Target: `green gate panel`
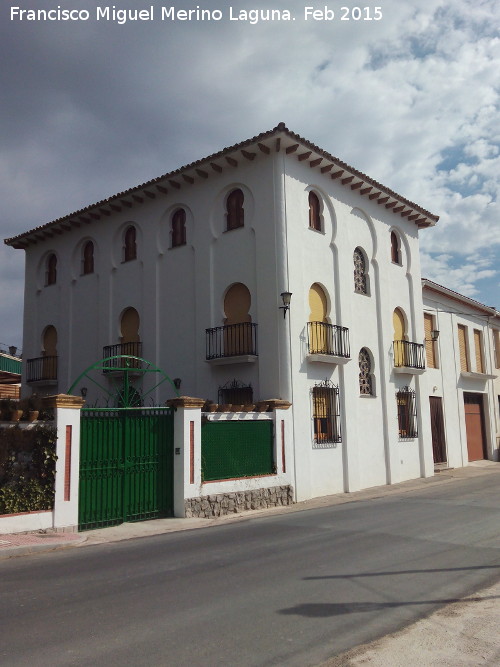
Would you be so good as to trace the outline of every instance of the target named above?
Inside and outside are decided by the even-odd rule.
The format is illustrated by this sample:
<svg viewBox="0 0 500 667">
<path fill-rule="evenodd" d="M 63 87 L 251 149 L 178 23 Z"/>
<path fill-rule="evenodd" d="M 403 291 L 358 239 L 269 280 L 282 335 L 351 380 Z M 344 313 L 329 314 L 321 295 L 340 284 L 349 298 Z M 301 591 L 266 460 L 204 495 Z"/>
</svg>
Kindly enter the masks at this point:
<svg viewBox="0 0 500 667">
<path fill-rule="evenodd" d="M 207 481 L 272 474 L 276 471 L 273 453 L 273 422 L 269 420 L 235 422 L 230 421 L 216 422 L 208 422 L 202 425 L 202 443 L 201 447 L 202 459 L 202 480 Z"/>
<path fill-rule="evenodd" d="M 173 411 L 167 408 L 135 409 L 83 409 L 81 417 L 79 510 L 79 529 L 83 530 L 119 524 L 125 521 L 135 521 L 172 515 L 173 505 Z"/>
</svg>

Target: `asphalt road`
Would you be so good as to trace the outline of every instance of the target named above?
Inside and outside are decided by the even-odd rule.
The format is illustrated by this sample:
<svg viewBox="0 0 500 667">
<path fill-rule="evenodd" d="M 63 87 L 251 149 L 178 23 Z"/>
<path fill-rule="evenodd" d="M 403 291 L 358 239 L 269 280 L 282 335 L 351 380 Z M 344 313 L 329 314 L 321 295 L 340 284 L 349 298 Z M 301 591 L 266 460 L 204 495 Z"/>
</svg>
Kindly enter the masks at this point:
<svg viewBox="0 0 500 667">
<path fill-rule="evenodd" d="M 316 665 L 331 656 L 395 630 L 445 604 L 500 579 L 500 487 L 498 475 L 487 475 L 443 485 L 433 485 L 419 491 L 305 511 L 255 518 L 210 528 L 0 561 L 0 664 L 4 667 L 15 665 L 86 665 L 257 666 L 270 665 L 299 666 Z"/>
</svg>

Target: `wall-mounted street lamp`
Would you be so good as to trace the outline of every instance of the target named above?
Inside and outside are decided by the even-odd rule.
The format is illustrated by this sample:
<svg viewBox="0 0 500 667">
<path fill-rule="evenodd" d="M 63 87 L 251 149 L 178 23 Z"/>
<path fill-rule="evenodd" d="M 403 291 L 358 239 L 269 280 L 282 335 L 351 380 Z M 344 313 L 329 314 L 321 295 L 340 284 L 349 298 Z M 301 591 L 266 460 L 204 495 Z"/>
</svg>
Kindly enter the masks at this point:
<svg viewBox="0 0 500 667">
<path fill-rule="evenodd" d="M 174 387 L 175 385 L 176 390 L 179 390 L 181 385 L 181 379 L 179 378 L 174 378 L 173 381 Z"/>
<path fill-rule="evenodd" d="M 87 387 L 82 387 L 81 390 L 81 397 L 85 399 L 87 395 Z"/>
<path fill-rule="evenodd" d="M 433 330 L 429 333 L 431 333 L 431 340 L 433 341 L 437 341 L 439 337 L 440 331 L 438 330 Z"/>
<path fill-rule="evenodd" d="M 286 313 L 290 306 L 290 304 L 292 293 L 290 292 L 282 292 L 280 296 L 281 296 L 283 304 L 279 309 L 283 309 L 284 313 L 284 317 L 286 317 Z"/>
</svg>

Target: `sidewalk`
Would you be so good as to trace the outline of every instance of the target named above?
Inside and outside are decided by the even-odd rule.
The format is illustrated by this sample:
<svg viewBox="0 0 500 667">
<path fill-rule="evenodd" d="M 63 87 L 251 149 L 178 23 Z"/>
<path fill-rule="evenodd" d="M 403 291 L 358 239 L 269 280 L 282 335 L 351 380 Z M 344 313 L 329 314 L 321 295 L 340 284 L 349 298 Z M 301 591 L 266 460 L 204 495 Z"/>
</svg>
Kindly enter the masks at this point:
<svg viewBox="0 0 500 667">
<path fill-rule="evenodd" d="M 0 534 L 0 560 L 8 558 L 61 549 L 96 545 L 186 530 L 211 527 L 223 523 L 241 521 L 263 516 L 295 512 L 347 503 L 396 495 L 425 489 L 430 485 L 452 483 L 456 480 L 490 474 L 500 474 L 500 463 L 485 460 L 473 463 L 464 468 L 444 470 L 429 478 L 421 478 L 388 486 L 386 485 L 352 493 L 345 493 L 322 497 L 297 503 L 291 506 L 249 511 L 210 519 L 178 518 L 167 518 L 134 523 L 125 523 L 115 526 L 80 533 L 42 532 L 23 534 Z"/>
</svg>

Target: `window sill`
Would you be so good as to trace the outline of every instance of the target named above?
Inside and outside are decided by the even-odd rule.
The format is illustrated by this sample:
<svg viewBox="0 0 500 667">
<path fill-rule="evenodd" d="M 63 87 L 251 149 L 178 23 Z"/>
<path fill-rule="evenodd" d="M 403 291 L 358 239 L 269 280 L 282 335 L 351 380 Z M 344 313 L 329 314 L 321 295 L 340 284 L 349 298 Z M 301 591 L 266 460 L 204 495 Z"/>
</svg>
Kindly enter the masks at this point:
<svg viewBox="0 0 500 667">
<path fill-rule="evenodd" d="M 349 357 L 344 357 L 327 354 L 317 353 L 315 354 L 307 354 L 306 359 L 311 362 L 319 362 L 333 364 L 335 365 L 340 364 L 344 364 L 352 359 Z"/>
</svg>

